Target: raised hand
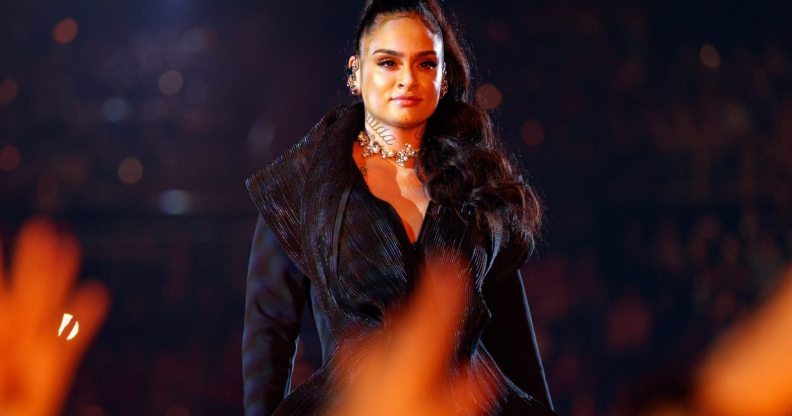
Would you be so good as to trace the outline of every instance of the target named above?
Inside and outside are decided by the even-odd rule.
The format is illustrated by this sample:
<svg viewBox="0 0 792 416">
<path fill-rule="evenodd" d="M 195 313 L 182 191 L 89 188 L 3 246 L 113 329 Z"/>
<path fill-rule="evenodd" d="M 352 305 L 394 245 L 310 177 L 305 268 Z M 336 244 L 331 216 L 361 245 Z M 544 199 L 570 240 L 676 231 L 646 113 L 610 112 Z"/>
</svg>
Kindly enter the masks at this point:
<svg viewBox="0 0 792 416">
<path fill-rule="evenodd" d="M 699 372 L 697 392 L 695 399 L 700 414 L 726 416 L 779 416 L 792 414 L 792 266 L 779 283 L 779 290 L 752 317 L 739 324 L 722 338 L 705 361 Z"/>
<path fill-rule="evenodd" d="M 373 334 L 363 341 L 364 351 L 360 351 L 361 342 L 354 345 L 354 352 L 340 348 L 340 371 L 350 380 L 338 407 L 329 412 L 334 416 L 399 416 L 403 415 L 420 416 L 475 414 L 472 409 L 486 409 L 493 404 L 491 400 L 493 387 L 474 377 L 474 372 L 464 365 L 449 372 L 457 331 L 461 328 L 465 305 L 465 287 L 462 268 L 455 265 L 432 266 L 426 270 L 410 303 L 401 313 L 386 317 L 385 330 Z"/>
<path fill-rule="evenodd" d="M 59 414 L 77 365 L 105 319 L 109 304 L 109 293 L 103 285 L 96 283 L 86 283 L 75 288 L 82 253 L 78 241 L 73 236 L 58 232 L 54 225 L 43 219 L 36 219 L 23 224 L 12 258 L 10 273 L 7 277 L 0 248 L 0 414 L 7 416 L 45 416 Z M 64 314 L 73 315 L 72 320 L 61 329 Z"/>
</svg>

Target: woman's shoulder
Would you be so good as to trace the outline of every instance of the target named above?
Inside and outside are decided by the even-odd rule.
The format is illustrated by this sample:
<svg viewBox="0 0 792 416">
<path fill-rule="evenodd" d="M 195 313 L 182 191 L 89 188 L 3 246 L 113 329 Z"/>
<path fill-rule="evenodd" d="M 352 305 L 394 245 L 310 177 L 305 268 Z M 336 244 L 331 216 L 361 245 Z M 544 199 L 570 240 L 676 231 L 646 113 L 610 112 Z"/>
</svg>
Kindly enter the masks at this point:
<svg viewBox="0 0 792 416">
<path fill-rule="evenodd" d="M 288 184 L 297 185 L 304 179 L 305 174 L 314 156 L 317 145 L 337 121 L 350 111 L 353 106 L 341 105 L 327 112 L 322 117 L 309 131 L 309 132 L 295 143 L 286 151 L 248 177 L 245 182 L 248 192 L 258 207 L 262 192 L 266 192 L 281 188 L 294 188 Z"/>
</svg>

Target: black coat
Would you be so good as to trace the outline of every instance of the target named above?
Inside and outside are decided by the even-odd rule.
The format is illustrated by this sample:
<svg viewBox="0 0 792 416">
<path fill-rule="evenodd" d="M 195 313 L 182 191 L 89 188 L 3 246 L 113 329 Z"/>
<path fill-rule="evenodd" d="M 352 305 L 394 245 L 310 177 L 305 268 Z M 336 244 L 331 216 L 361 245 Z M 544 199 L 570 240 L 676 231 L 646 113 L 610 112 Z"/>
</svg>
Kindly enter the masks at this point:
<svg viewBox="0 0 792 416">
<path fill-rule="evenodd" d="M 246 185 L 260 213 L 252 247 L 246 293 L 243 364 L 246 415 L 311 415 L 320 413 L 323 406 L 336 397 L 342 374 L 333 371 L 333 354 L 342 342 L 345 346 L 359 334 L 379 328 L 384 311 L 407 297 L 414 285 L 416 272 L 423 259 L 461 254 L 469 263 L 470 277 L 464 321 L 455 352 L 482 376 L 498 386 L 495 408 L 487 414 L 540 415 L 551 414 L 552 405 L 536 343 L 519 268 L 528 256 L 526 244 L 516 244 L 507 225 L 494 224 L 481 231 L 453 209 L 430 202 L 416 244 L 410 242 L 397 213 L 388 203 L 373 196 L 350 157 L 357 133 L 363 128 L 363 109 L 361 104 L 329 112 L 305 137 L 280 157 L 248 179 Z M 311 306 L 321 341 L 324 365 L 308 381 L 290 393 L 289 381 L 303 305 Z M 291 265 L 279 260 L 279 252 L 287 256 Z"/>
</svg>

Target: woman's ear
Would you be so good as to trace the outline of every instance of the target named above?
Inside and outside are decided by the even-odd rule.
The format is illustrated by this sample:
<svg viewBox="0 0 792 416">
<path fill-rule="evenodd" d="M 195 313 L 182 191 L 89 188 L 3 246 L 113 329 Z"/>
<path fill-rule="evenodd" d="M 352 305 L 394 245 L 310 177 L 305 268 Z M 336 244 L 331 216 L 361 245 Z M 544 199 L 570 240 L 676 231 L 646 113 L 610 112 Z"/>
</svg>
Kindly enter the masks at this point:
<svg viewBox="0 0 792 416">
<path fill-rule="evenodd" d="M 358 57 L 354 55 L 349 58 L 347 66 L 347 85 L 350 89 L 350 93 L 354 96 L 360 96 L 360 70 Z"/>
<path fill-rule="evenodd" d="M 359 73 L 359 60 L 357 56 L 353 55 L 349 57 L 347 67 L 350 73 L 350 75 L 353 75 L 357 77 L 359 76 L 358 71 Z"/>
</svg>

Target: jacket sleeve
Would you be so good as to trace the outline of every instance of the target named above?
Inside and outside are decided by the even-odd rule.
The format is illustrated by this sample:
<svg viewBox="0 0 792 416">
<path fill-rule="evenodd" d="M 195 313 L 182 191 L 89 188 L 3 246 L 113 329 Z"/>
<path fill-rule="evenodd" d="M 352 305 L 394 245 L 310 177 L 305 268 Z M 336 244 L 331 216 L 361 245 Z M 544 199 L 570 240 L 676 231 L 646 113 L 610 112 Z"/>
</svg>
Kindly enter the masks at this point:
<svg viewBox="0 0 792 416">
<path fill-rule="evenodd" d="M 309 286 L 309 280 L 298 271 L 283 251 L 263 219 L 260 215 L 254 234 L 247 277 L 243 340 L 242 345 L 245 414 L 249 416 L 270 415 L 290 390 L 290 379 L 300 328 L 300 320 Z"/>
<path fill-rule="evenodd" d="M 483 343 L 503 373 L 524 391 L 553 411 L 553 406 L 539 352 L 530 312 L 519 268 L 514 268 L 495 279 L 489 279 L 483 290 L 485 301 L 491 313 L 491 318 L 482 336 Z"/>
</svg>

